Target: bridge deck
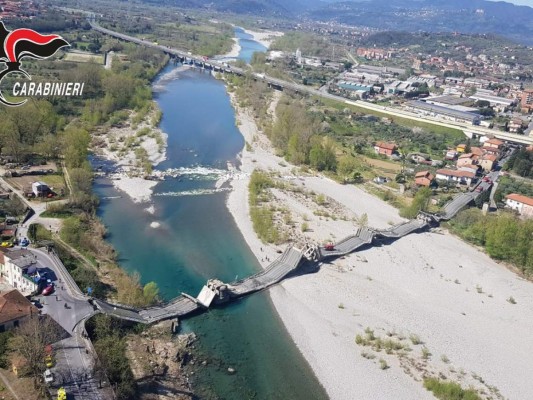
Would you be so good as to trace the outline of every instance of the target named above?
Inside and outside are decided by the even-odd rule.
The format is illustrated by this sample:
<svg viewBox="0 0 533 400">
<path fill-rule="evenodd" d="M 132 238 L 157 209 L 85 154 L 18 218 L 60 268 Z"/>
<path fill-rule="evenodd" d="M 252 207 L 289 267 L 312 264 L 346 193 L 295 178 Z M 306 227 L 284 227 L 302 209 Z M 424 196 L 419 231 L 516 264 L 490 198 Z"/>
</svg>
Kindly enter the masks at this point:
<svg viewBox="0 0 533 400">
<path fill-rule="evenodd" d="M 257 274 L 239 281 L 231 283 L 228 288 L 231 294 L 236 297 L 241 296 L 260 290 L 264 289 L 277 283 L 297 268 L 303 256 L 301 251 L 292 247 L 286 250 L 280 257 L 273 262 L 263 271 Z"/>
<path fill-rule="evenodd" d="M 199 309 L 201 306 L 186 296 L 181 295 L 164 305 L 139 310 L 121 305 L 109 303 L 99 300 L 93 300 L 94 303 L 101 312 L 119 318 L 135 322 L 147 324 L 171 318 L 183 317 Z"/>
</svg>

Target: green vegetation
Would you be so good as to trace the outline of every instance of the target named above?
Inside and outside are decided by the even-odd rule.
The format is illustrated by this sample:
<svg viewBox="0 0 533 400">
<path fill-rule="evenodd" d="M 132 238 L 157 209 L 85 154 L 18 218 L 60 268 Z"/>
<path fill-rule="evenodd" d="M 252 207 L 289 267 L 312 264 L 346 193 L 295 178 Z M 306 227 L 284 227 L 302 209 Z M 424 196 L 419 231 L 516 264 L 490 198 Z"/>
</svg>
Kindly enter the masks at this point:
<svg viewBox="0 0 533 400">
<path fill-rule="evenodd" d="M 527 151 L 523 148 L 514 154 L 513 154 L 505 166 L 504 169 L 512 171 L 520 176 L 525 177 L 533 178 L 533 151 Z"/>
<path fill-rule="evenodd" d="M 452 382 L 448 382 L 444 381 L 434 378 L 424 378 L 424 387 L 429 391 L 431 391 L 436 398 L 442 400 L 482 400 L 475 390 L 471 389 L 466 390 L 462 388 L 459 384 Z"/>
<path fill-rule="evenodd" d="M 110 29 L 140 37 L 149 42 L 156 42 L 161 45 L 190 51 L 194 54 L 210 57 L 215 55 L 227 53 L 231 48 L 233 44 L 233 29 L 231 25 L 224 23 L 214 23 L 207 21 L 196 20 L 189 17 L 183 18 L 174 13 L 170 19 L 168 14 L 161 14 L 161 16 L 155 19 L 146 19 L 141 17 L 117 19 L 110 21 L 102 21 L 101 24 Z"/>
<path fill-rule="evenodd" d="M 9 340 L 12 336 L 12 332 L 8 331 L 9 332 L 4 332 L 0 333 L 0 368 L 1 368 L 5 369 L 9 367 L 8 358 L 9 349 L 8 344 Z"/>
<path fill-rule="evenodd" d="M 36 242 L 42 241 L 45 240 L 51 240 L 52 236 L 51 232 L 44 227 L 43 225 L 39 224 L 31 224 L 28 228 L 28 235 L 30 240 Z"/>
<path fill-rule="evenodd" d="M 417 192 L 411 204 L 411 205 L 404 207 L 400 209 L 400 214 L 402 217 L 411 219 L 416 218 L 417 214 L 421 211 L 426 211 L 428 207 L 430 198 L 432 194 L 431 190 L 426 187 L 421 187 Z"/>
<path fill-rule="evenodd" d="M 331 44 L 322 37 L 305 32 L 289 32 L 284 35 L 275 39 L 269 48 L 272 50 L 279 50 L 294 53 L 299 48 L 304 56 L 311 57 L 330 58 L 332 54 Z"/>
<path fill-rule="evenodd" d="M 507 176 L 501 176 L 498 181 L 498 188 L 495 194 L 495 201 L 499 202 L 503 202 L 505 200 L 505 196 L 512 193 L 516 193 L 530 197 L 533 197 L 533 182 L 529 182 L 525 180 L 514 179 L 514 178 Z"/>
<path fill-rule="evenodd" d="M 466 240 L 478 245 L 484 246 L 488 254 L 493 258 L 499 260 L 504 260 L 513 264 L 519 268 L 524 273 L 529 276 L 533 273 L 533 242 L 531 238 L 533 235 L 533 220 L 521 220 L 511 213 L 504 212 L 497 216 L 492 215 L 484 216 L 480 210 L 473 208 L 467 210 L 461 211 L 449 224 L 453 231 Z"/>
<path fill-rule="evenodd" d="M 261 205 L 261 203 L 268 201 L 268 196 L 267 189 L 275 186 L 274 182 L 265 172 L 254 170 L 251 176 L 249 187 L 249 195 L 250 213 L 254 229 L 260 239 L 265 242 L 270 243 L 278 243 L 282 241 L 280 233 L 275 225 L 274 218 L 274 211 L 265 205 Z"/>
<path fill-rule="evenodd" d="M 87 330 L 93 342 L 96 351 L 98 355 L 98 361 L 97 368 L 104 370 L 112 386 L 114 387 L 116 398 L 120 400 L 136 399 L 137 386 L 126 355 L 127 344 L 126 341 L 126 334 L 132 331 L 131 326 L 123 322 L 106 315 L 97 315 L 88 321 L 87 326 Z"/>
<path fill-rule="evenodd" d="M 357 334 L 355 340 L 356 344 L 371 347 L 375 351 L 380 353 L 382 349 L 388 354 L 396 353 L 402 351 L 410 351 L 410 348 L 404 343 L 398 340 L 393 339 L 389 337 L 384 339 L 375 335 L 373 330 L 367 327 L 364 335 Z"/>
</svg>

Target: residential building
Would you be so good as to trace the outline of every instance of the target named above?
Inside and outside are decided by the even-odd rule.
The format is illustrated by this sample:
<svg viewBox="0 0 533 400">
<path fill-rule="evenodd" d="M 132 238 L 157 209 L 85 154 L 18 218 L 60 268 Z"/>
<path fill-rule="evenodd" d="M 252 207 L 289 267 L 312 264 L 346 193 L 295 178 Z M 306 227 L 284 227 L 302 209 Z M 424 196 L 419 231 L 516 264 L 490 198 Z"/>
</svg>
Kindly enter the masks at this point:
<svg viewBox="0 0 533 400">
<path fill-rule="evenodd" d="M 533 218 L 533 198 L 518 194 L 514 193 L 506 196 L 506 205 L 512 209 L 517 211 L 520 215 L 526 218 Z"/>
<path fill-rule="evenodd" d="M 471 146 L 470 152 L 475 156 L 480 157 L 484 154 L 484 151 L 480 148 L 475 146 Z"/>
<path fill-rule="evenodd" d="M 33 293 L 37 290 L 37 284 L 28 276 L 26 274 L 27 269 L 36 263 L 36 257 L 29 251 L 25 249 L 12 249 L 0 248 L 0 276 L 4 278 L 10 286 L 17 289 L 25 295 L 29 295 Z"/>
<path fill-rule="evenodd" d="M 471 172 L 467 171 L 456 170 L 446 169 L 440 169 L 436 171 L 436 180 L 443 180 L 449 182 L 456 182 L 462 184 L 470 185 L 475 178 L 475 174 Z"/>
<path fill-rule="evenodd" d="M 521 98 L 521 106 L 522 112 L 531 112 L 533 109 L 533 90 L 529 89 L 531 90 L 526 90 L 522 91 Z"/>
<path fill-rule="evenodd" d="M 479 164 L 483 169 L 486 172 L 490 172 L 494 167 L 497 161 L 498 157 L 497 155 L 493 154 L 486 154 L 481 157 Z"/>
<path fill-rule="evenodd" d="M 377 154 L 381 154 L 386 155 L 390 157 L 391 156 L 396 152 L 397 148 L 398 147 L 394 144 L 380 141 L 375 144 L 374 148 Z"/>
<path fill-rule="evenodd" d="M 458 146 L 457 144 L 456 151 L 459 153 L 464 153 L 466 148 L 466 144 L 459 144 Z"/>
<path fill-rule="evenodd" d="M 522 130 L 523 122 L 521 118 L 513 118 L 509 121 L 508 126 L 509 132 L 513 133 L 517 133 L 521 131 Z"/>
<path fill-rule="evenodd" d="M 456 168 L 460 168 L 467 165 L 471 165 L 477 163 L 478 157 L 479 156 L 472 154 L 474 153 L 465 153 L 460 155 L 456 162 Z"/>
<path fill-rule="evenodd" d="M 415 184 L 419 186 L 424 186 L 429 187 L 434 179 L 434 176 L 428 171 L 420 171 L 415 174 Z"/>
<path fill-rule="evenodd" d="M 449 150 L 446 152 L 445 159 L 450 160 L 455 160 L 458 154 L 459 153 L 455 150 Z M 464 148 L 463 149 L 464 151 Z"/>
<path fill-rule="evenodd" d="M 492 147 L 483 146 L 482 148 L 481 148 L 485 155 L 486 154 L 492 154 L 498 156 L 500 155 L 501 151 L 502 150 Z"/>
<path fill-rule="evenodd" d="M 0 293 L 0 332 L 4 332 L 17 327 L 26 319 L 39 314 L 38 309 L 25 297 L 17 290 L 15 289 L 10 291 Z"/>
</svg>

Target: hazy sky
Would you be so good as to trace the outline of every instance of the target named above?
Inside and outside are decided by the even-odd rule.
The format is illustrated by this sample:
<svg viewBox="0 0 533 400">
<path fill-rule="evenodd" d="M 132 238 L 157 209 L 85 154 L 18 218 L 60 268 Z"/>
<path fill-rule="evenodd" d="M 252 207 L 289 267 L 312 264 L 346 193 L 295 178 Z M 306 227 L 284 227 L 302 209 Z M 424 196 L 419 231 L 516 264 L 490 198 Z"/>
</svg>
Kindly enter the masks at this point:
<svg viewBox="0 0 533 400">
<path fill-rule="evenodd" d="M 533 0 L 505 0 L 505 1 L 519 5 L 526 5 L 532 7 L 533 7 Z M 490 0 L 493 1 L 497 1 L 495 0 Z"/>
</svg>

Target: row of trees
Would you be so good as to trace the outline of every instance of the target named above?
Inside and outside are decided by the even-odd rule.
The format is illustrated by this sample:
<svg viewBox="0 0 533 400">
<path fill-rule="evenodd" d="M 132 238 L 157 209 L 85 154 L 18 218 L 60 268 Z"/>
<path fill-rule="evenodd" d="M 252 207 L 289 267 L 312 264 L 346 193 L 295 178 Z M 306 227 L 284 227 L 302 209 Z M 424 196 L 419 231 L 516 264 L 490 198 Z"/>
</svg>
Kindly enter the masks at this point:
<svg viewBox="0 0 533 400">
<path fill-rule="evenodd" d="M 298 165 L 309 165 L 317 170 L 336 171 L 337 165 L 337 160 L 335 146 L 334 142 L 330 139 L 321 135 L 321 123 L 320 119 L 309 113 L 305 109 L 303 104 L 297 101 L 292 101 L 285 97 L 276 108 L 276 120 L 270 132 L 270 138 L 275 147 L 280 150 L 287 160 Z"/>
<path fill-rule="evenodd" d="M 493 258 L 510 262 L 518 267 L 525 273 L 529 275 L 533 274 L 533 220 L 521 220 L 511 213 L 503 213 L 497 216 L 484 216 L 478 208 L 472 208 L 461 212 L 450 222 L 450 226 L 464 239 L 478 245 L 484 246 L 488 254 Z"/>
</svg>

